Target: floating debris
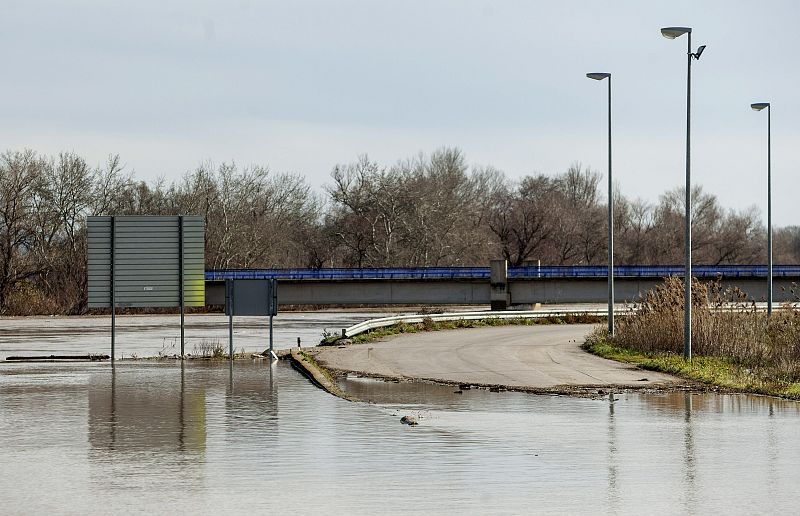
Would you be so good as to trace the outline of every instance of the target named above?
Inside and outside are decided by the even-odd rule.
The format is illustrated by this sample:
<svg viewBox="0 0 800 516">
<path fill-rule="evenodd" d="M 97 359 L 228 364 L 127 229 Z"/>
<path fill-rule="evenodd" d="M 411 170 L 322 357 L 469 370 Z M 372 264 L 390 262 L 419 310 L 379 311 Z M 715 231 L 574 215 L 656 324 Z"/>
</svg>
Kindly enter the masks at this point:
<svg viewBox="0 0 800 516">
<path fill-rule="evenodd" d="M 20 362 L 35 361 L 97 361 L 108 360 L 111 356 L 104 354 L 88 354 L 86 355 L 60 355 L 38 356 L 10 356 L 6 358 L 6 361 L 16 361 Z"/>
<path fill-rule="evenodd" d="M 418 425 L 418 423 L 417 419 L 412 416 L 404 416 L 400 419 L 401 423 L 406 424 L 410 426 L 414 426 Z"/>
</svg>

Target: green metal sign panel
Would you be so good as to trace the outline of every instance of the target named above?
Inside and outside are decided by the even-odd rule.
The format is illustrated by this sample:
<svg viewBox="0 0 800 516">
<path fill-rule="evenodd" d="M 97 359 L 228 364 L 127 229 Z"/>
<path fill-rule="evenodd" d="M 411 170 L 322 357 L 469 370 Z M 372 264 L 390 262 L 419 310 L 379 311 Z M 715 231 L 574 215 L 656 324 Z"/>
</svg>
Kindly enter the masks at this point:
<svg viewBox="0 0 800 516">
<path fill-rule="evenodd" d="M 107 216 L 103 217 L 88 217 L 88 307 L 94 308 L 125 307 L 158 307 L 205 306 L 204 220 L 199 216 Z"/>
</svg>

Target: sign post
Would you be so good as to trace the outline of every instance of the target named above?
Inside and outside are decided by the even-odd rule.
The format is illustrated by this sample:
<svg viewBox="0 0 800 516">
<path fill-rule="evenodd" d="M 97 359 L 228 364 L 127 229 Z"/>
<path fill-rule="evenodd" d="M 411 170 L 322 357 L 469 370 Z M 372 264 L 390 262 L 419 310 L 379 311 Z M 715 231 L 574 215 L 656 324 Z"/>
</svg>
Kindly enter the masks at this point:
<svg viewBox="0 0 800 516">
<path fill-rule="evenodd" d="M 233 316 L 269 316 L 269 354 L 272 359 L 277 359 L 273 345 L 273 318 L 277 313 L 277 280 L 273 279 L 265 280 L 234 280 L 226 281 L 226 313 L 229 317 L 229 339 L 230 357 L 233 358 Z"/>
</svg>

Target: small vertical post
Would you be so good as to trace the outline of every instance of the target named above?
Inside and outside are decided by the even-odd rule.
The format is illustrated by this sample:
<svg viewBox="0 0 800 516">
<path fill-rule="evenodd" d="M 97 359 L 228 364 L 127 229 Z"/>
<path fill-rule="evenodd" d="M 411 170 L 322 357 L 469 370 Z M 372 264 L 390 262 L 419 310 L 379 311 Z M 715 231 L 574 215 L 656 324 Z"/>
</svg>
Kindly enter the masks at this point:
<svg viewBox="0 0 800 516">
<path fill-rule="evenodd" d="M 180 350 L 181 358 L 183 361 L 185 353 L 185 327 L 184 318 L 185 314 L 184 283 L 184 216 L 180 214 L 179 219 L 179 287 L 180 291 L 179 295 L 180 305 Z"/>
<path fill-rule="evenodd" d="M 111 358 L 112 366 L 115 360 L 115 306 L 116 302 L 115 283 L 115 237 L 116 221 L 115 216 L 111 216 Z"/>
</svg>

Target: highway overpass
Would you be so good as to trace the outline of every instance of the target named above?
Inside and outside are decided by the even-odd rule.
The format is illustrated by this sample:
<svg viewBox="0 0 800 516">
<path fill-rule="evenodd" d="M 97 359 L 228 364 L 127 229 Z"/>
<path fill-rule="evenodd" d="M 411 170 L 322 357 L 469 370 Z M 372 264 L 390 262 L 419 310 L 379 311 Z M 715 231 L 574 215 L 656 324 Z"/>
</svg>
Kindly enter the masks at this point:
<svg viewBox="0 0 800 516">
<path fill-rule="evenodd" d="M 607 303 L 607 266 L 538 266 L 505 268 L 504 261 L 495 261 L 491 267 L 374 268 L 366 269 L 284 269 L 214 270 L 206 271 L 206 303 L 210 305 L 224 305 L 224 281 L 230 279 L 278 279 L 278 303 L 284 305 L 376 305 L 405 304 L 492 305 L 496 308 L 513 305 L 568 303 Z M 666 277 L 683 277 L 683 266 L 617 266 L 615 270 L 615 297 L 618 302 L 638 300 Z M 766 300 L 767 266 L 694 266 L 693 275 L 703 281 L 721 280 L 724 287 L 738 287 L 756 302 Z M 800 280 L 800 266 L 774 266 L 774 302 L 798 300 L 791 291 Z"/>
</svg>

